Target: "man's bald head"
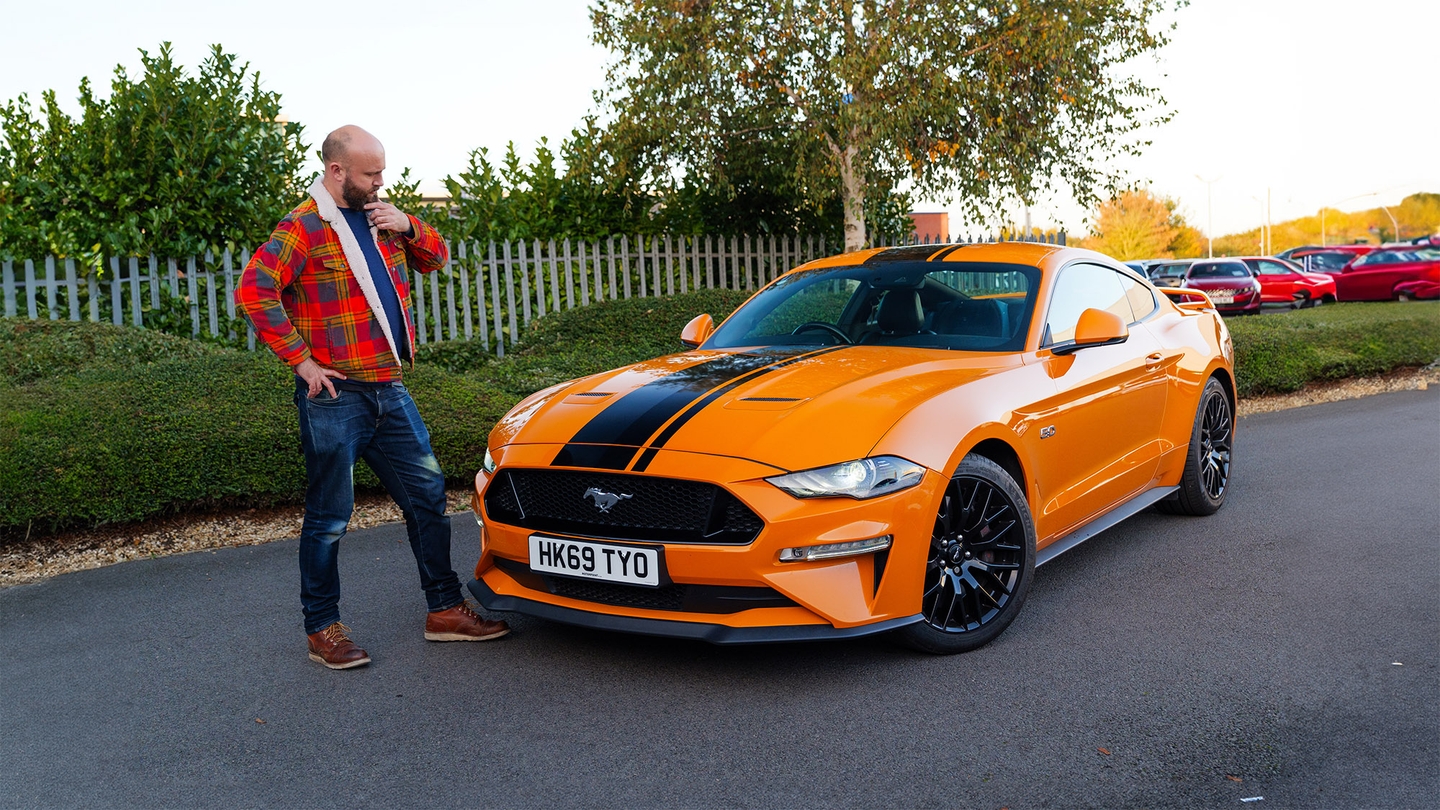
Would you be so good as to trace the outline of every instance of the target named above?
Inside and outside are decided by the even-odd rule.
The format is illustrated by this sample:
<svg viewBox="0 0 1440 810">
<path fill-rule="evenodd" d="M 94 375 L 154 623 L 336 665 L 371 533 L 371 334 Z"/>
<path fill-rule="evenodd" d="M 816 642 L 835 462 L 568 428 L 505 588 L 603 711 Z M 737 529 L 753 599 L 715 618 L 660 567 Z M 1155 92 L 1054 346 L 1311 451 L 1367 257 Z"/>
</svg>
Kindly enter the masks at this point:
<svg viewBox="0 0 1440 810">
<path fill-rule="evenodd" d="M 322 160 L 327 166 L 332 163 L 337 163 L 348 167 L 349 156 L 358 153 L 371 154 L 378 153 L 383 155 L 383 147 L 377 138 L 365 130 L 355 125 L 346 125 L 331 132 L 322 142 L 321 151 Z"/>
<path fill-rule="evenodd" d="M 331 196 L 348 208 L 358 209 L 378 200 L 378 191 L 383 185 L 383 171 L 385 167 L 384 149 L 376 137 L 357 126 L 347 125 L 332 132 L 323 141 L 321 151 L 324 164 L 324 183 Z"/>
</svg>

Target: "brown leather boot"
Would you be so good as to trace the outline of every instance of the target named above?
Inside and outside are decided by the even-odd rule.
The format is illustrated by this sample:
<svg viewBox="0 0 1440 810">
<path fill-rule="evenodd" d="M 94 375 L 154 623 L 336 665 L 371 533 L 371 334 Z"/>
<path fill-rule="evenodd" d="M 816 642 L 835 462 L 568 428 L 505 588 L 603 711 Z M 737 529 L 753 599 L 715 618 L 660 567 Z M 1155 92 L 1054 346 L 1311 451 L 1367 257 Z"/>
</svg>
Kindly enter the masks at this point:
<svg viewBox="0 0 1440 810">
<path fill-rule="evenodd" d="M 499 638 L 511 632 L 505 621 L 485 620 L 466 603 L 462 603 L 446 610 L 428 613 L 425 625 L 425 639 L 432 641 L 485 641 Z"/>
<path fill-rule="evenodd" d="M 338 621 L 319 631 L 307 636 L 310 659 L 332 669 L 345 669 L 362 666 L 370 663 L 371 659 L 365 651 L 354 644 L 348 636 L 350 629 Z"/>
</svg>

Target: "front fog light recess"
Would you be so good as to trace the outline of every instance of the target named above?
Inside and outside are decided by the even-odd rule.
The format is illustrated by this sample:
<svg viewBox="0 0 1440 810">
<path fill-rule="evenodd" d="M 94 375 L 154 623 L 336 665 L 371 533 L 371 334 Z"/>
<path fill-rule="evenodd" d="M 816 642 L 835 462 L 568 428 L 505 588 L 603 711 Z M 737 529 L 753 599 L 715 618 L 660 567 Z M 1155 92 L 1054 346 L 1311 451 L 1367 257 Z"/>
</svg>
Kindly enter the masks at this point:
<svg viewBox="0 0 1440 810">
<path fill-rule="evenodd" d="M 864 540 L 822 544 L 813 546 L 785 548 L 781 550 L 779 557 L 780 562 L 792 562 L 822 560 L 871 553 L 889 548 L 892 542 L 892 535 L 886 535 Z"/>
<path fill-rule="evenodd" d="M 801 498 L 826 497 L 848 497 L 858 499 L 867 499 L 909 488 L 922 480 L 926 468 L 905 459 L 892 456 L 880 456 L 856 460 L 764 479 L 791 495 Z"/>
</svg>

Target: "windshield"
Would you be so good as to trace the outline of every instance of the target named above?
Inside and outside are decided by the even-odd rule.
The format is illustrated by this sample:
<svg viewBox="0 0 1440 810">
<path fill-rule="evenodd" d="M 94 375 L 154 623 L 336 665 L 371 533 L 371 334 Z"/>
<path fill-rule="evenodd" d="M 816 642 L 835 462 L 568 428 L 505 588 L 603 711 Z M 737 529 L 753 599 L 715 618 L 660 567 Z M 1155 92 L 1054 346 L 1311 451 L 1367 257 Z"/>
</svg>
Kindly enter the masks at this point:
<svg viewBox="0 0 1440 810">
<path fill-rule="evenodd" d="M 783 345 L 873 344 L 972 351 L 1017 351 L 1023 348 L 1034 305 L 1039 270 L 1028 266 L 1003 264 L 896 262 L 838 268 L 826 268 L 788 273 L 735 312 L 706 343 L 706 349 Z"/>
<path fill-rule="evenodd" d="M 1372 252 L 1356 259 L 1353 266 L 1359 267 L 1365 265 L 1401 263 L 1433 260 L 1440 257 L 1440 249 L 1430 248 L 1420 248 L 1412 250 L 1385 250 Z"/>
<path fill-rule="evenodd" d="M 1328 252 L 1308 254 L 1304 257 L 1311 269 L 1320 270 L 1338 270 L 1344 267 L 1351 259 L 1355 258 L 1355 253 L 1337 252 Z"/>
<path fill-rule="evenodd" d="M 1241 262 L 1227 262 L 1225 263 L 1196 263 L 1189 272 L 1190 279 L 1201 278 L 1246 278 L 1251 275 L 1249 269 Z"/>
</svg>

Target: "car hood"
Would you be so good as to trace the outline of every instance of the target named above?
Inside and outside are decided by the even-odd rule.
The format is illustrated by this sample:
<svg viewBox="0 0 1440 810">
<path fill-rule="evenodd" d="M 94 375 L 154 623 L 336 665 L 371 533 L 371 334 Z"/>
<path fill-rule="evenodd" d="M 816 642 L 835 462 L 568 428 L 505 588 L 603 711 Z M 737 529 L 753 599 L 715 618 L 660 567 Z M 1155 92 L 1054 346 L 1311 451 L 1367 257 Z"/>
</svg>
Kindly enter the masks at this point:
<svg viewBox="0 0 1440 810">
<path fill-rule="evenodd" d="M 492 448 L 512 444 L 558 444 L 557 465 L 623 468 L 645 447 L 744 458 L 786 470 L 804 469 L 867 456 L 885 433 L 906 413 L 931 396 L 1020 363 L 1018 353 L 996 354 L 870 346 L 841 346 L 728 351 L 700 350 L 656 359 L 557 386 L 518 404 L 496 427 L 490 438 Z"/>
</svg>

